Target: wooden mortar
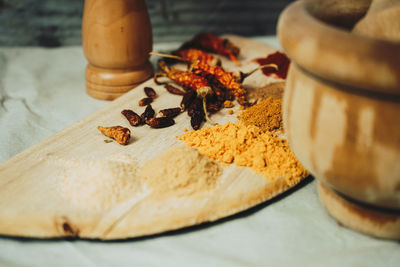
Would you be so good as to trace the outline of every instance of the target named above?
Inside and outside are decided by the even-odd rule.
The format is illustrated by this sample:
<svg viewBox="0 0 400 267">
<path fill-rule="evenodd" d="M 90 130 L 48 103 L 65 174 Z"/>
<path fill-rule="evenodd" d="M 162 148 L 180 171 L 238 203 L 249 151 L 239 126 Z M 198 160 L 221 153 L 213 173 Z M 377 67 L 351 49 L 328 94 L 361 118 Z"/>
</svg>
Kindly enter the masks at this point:
<svg viewBox="0 0 400 267">
<path fill-rule="evenodd" d="M 376 220 L 371 224 L 374 228 L 362 232 L 386 238 L 400 238 L 400 149 L 400 44 L 359 35 L 350 32 L 354 25 L 347 25 L 344 30 L 341 23 L 335 23 L 335 14 L 326 15 L 330 10 L 317 5 L 328 6 L 340 2 L 356 5 L 362 3 L 356 10 L 367 12 L 369 6 L 365 5 L 365 1 L 348 1 L 329 0 L 325 1 L 299 1 L 292 4 L 282 13 L 278 25 L 278 35 L 283 47 L 292 61 L 288 76 L 284 94 L 283 109 L 284 126 L 290 146 L 300 161 L 319 181 L 333 192 L 337 192 L 349 199 L 380 209 L 389 210 L 394 213 L 395 224 L 383 224 Z M 343 217 L 360 212 L 348 205 L 339 210 L 353 210 L 349 213 L 334 213 L 324 204 L 334 217 L 346 225 L 358 230 Z M 347 21 L 352 21 L 362 13 L 354 14 L 344 12 L 335 12 L 347 16 Z M 343 205 L 349 201 L 340 201 L 334 205 Z M 325 198 L 333 201 L 338 198 Z"/>
<path fill-rule="evenodd" d="M 84 54 L 89 62 L 86 68 L 86 87 L 88 94 L 96 98 L 106 100 L 110 100 L 114 99 L 130 90 L 150 77 L 153 71 L 152 65 L 149 61 L 149 53 L 152 49 L 152 34 L 151 25 L 146 5 L 144 0 L 115 0 L 111 1 L 103 0 L 85 0 L 82 27 L 82 41 Z"/>
</svg>

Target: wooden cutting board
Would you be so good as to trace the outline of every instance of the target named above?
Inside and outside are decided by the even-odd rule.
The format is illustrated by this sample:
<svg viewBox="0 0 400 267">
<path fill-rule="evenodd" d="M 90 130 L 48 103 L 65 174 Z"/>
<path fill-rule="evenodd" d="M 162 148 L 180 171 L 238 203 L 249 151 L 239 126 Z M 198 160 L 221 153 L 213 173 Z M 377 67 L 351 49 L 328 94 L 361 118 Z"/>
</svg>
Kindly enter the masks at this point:
<svg viewBox="0 0 400 267">
<path fill-rule="evenodd" d="M 144 97 L 143 87 L 150 86 L 156 90 L 158 97 L 152 105 L 156 111 L 165 108 L 179 106 L 181 97 L 169 94 L 162 86 L 156 85 L 150 80 L 90 115 L 3 163 L 0 166 L 0 234 L 16 236 L 45 238 L 69 236 L 98 239 L 119 239 L 147 235 L 180 228 L 218 219 L 244 210 L 272 198 L 293 186 L 288 184 L 283 178 L 277 177 L 270 181 L 246 168 L 231 165 L 223 167 L 223 181 L 212 191 L 192 197 L 188 196 L 181 197 L 171 194 L 163 198 L 149 191 L 143 194 L 140 198 L 130 199 L 107 210 L 86 210 L 74 205 L 60 197 L 55 188 L 59 168 L 48 159 L 55 158 L 66 160 L 82 160 L 105 159 L 116 154 L 129 153 L 135 156 L 141 164 L 151 159 L 174 146 L 181 144 L 176 137 L 184 133 L 184 128 L 191 129 L 189 117 L 184 113 L 178 116 L 174 126 L 162 129 L 152 129 L 146 126 L 132 128 L 120 113 L 122 109 L 132 109 L 140 114 L 145 109 L 138 106 L 138 100 Z M 276 49 L 260 43 L 236 36 L 226 36 L 241 48 L 240 67 L 223 59 L 223 66 L 229 70 L 239 69 L 246 71 L 258 66 L 251 60 L 257 57 L 264 57 Z M 126 146 L 121 146 L 115 142 L 109 143 L 104 142 L 105 137 L 95 128 L 99 125 L 105 126 L 120 125 L 130 128 L 132 132 L 132 142 Z M 277 81 L 258 72 L 245 81 L 245 87 L 251 89 L 258 88 Z M 213 115 L 212 119 L 221 124 L 230 121 L 236 121 L 236 117 L 239 112 L 239 105 L 235 104 L 236 113 L 229 116 L 227 108 Z"/>
</svg>

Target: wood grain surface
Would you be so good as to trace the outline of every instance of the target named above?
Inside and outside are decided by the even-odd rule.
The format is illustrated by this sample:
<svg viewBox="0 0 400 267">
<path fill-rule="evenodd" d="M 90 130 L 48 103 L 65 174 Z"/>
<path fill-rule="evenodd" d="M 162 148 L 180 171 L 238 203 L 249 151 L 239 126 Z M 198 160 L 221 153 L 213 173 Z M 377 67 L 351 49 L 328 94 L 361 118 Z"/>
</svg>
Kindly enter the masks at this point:
<svg viewBox="0 0 400 267">
<path fill-rule="evenodd" d="M 223 167 L 223 173 L 216 188 L 210 191 L 198 192 L 189 196 L 176 196 L 172 193 L 161 196 L 148 190 L 109 209 L 97 211 L 84 209 L 63 200 L 57 192 L 56 178 L 60 169 L 51 159 L 74 160 L 93 160 L 105 159 L 116 154 L 129 153 L 135 156 L 142 164 L 174 146 L 181 144 L 176 137 L 184 133 L 185 128 L 190 129 L 190 120 L 186 113 L 179 115 L 174 126 L 163 129 L 152 129 L 146 126 L 133 128 L 120 113 L 122 109 L 132 109 L 141 114 L 144 108 L 138 106 L 138 100 L 144 97 L 143 87 L 148 86 L 153 87 L 158 95 L 153 104 L 155 110 L 179 106 L 180 97 L 170 94 L 161 86 L 156 86 L 153 81 L 149 80 L 101 109 L 12 158 L 0 165 L 0 233 L 5 235 L 46 238 L 69 236 L 98 239 L 120 239 L 147 235 L 180 228 L 218 219 L 241 211 L 268 200 L 294 186 L 281 177 L 275 177 L 270 180 L 256 174 L 249 169 L 232 165 Z M 230 70 L 239 69 L 246 71 L 258 66 L 250 59 L 266 55 L 277 49 L 241 37 L 227 36 L 241 48 L 240 68 L 223 59 L 223 66 Z M 105 137 L 95 128 L 99 125 L 106 126 L 119 125 L 131 128 L 132 137 L 128 146 L 121 146 L 115 142 L 109 143 L 104 142 Z M 245 81 L 245 86 L 251 90 L 277 81 L 258 72 Z M 235 114 L 229 115 L 226 109 L 212 116 L 213 120 L 221 124 L 230 121 L 235 121 L 240 108 L 236 103 Z"/>
</svg>

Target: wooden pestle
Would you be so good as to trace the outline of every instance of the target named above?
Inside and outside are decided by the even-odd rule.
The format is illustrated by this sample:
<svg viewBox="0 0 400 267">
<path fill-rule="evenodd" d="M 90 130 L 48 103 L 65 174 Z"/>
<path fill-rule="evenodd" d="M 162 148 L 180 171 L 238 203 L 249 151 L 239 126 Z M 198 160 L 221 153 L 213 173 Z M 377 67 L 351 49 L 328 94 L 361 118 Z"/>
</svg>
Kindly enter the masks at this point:
<svg viewBox="0 0 400 267">
<path fill-rule="evenodd" d="M 89 63 L 86 68 L 86 87 L 88 94 L 96 98 L 106 100 L 112 100 L 127 92 L 150 77 L 153 72 L 153 68 L 149 60 L 149 52 L 152 51 L 152 32 L 151 25 L 146 5 L 144 0 L 85 0 L 82 27 L 82 41 L 84 54 Z"/>
<path fill-rule="evenodd" d="M 388 40 L 393 41 L 400 42 L 400 0 L 373 0 L 369 9 L 366 15 L 357 23 L 353 29 L 353 32 L 363 35 L 379 39 Z"/>
</svg>

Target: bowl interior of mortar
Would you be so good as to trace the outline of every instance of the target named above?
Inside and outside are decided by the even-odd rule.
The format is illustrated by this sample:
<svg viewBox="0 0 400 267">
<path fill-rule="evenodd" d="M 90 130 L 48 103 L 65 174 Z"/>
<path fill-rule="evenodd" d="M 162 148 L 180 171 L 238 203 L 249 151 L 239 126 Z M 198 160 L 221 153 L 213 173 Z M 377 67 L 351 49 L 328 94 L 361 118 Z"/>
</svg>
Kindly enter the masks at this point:
<svg viewBox="0 0 400 267">
<path fill-rule="evenodd" d="M 297 1 L 286 8 L 279 18 L 278 27 L 278 35 L 282 46 L 294 63 L 309 73 L 319 78 L 355 89 L 364 91 L 392 96 L 400 97 L 400 43 L 379 40 L 352 33 L 351 29 L 357 21 L 365 15 L 371 1 L 363 0 L 348 1 L 342 0 L 309 0 L 305 1 Z"/>
<path fill-rule="evenodd" d="M 355 0 L 351 1 L 345 0 L 338 0 L 334 1 L 326 0 L 305 0 L 305 8 L 311 15 L 320 20 L 328 24 L 341 28 L 345 30 L 351 30 L 356 23 L 358 21 L 365 15 L 372 1 L 373 0 Z"/>
</svg>

